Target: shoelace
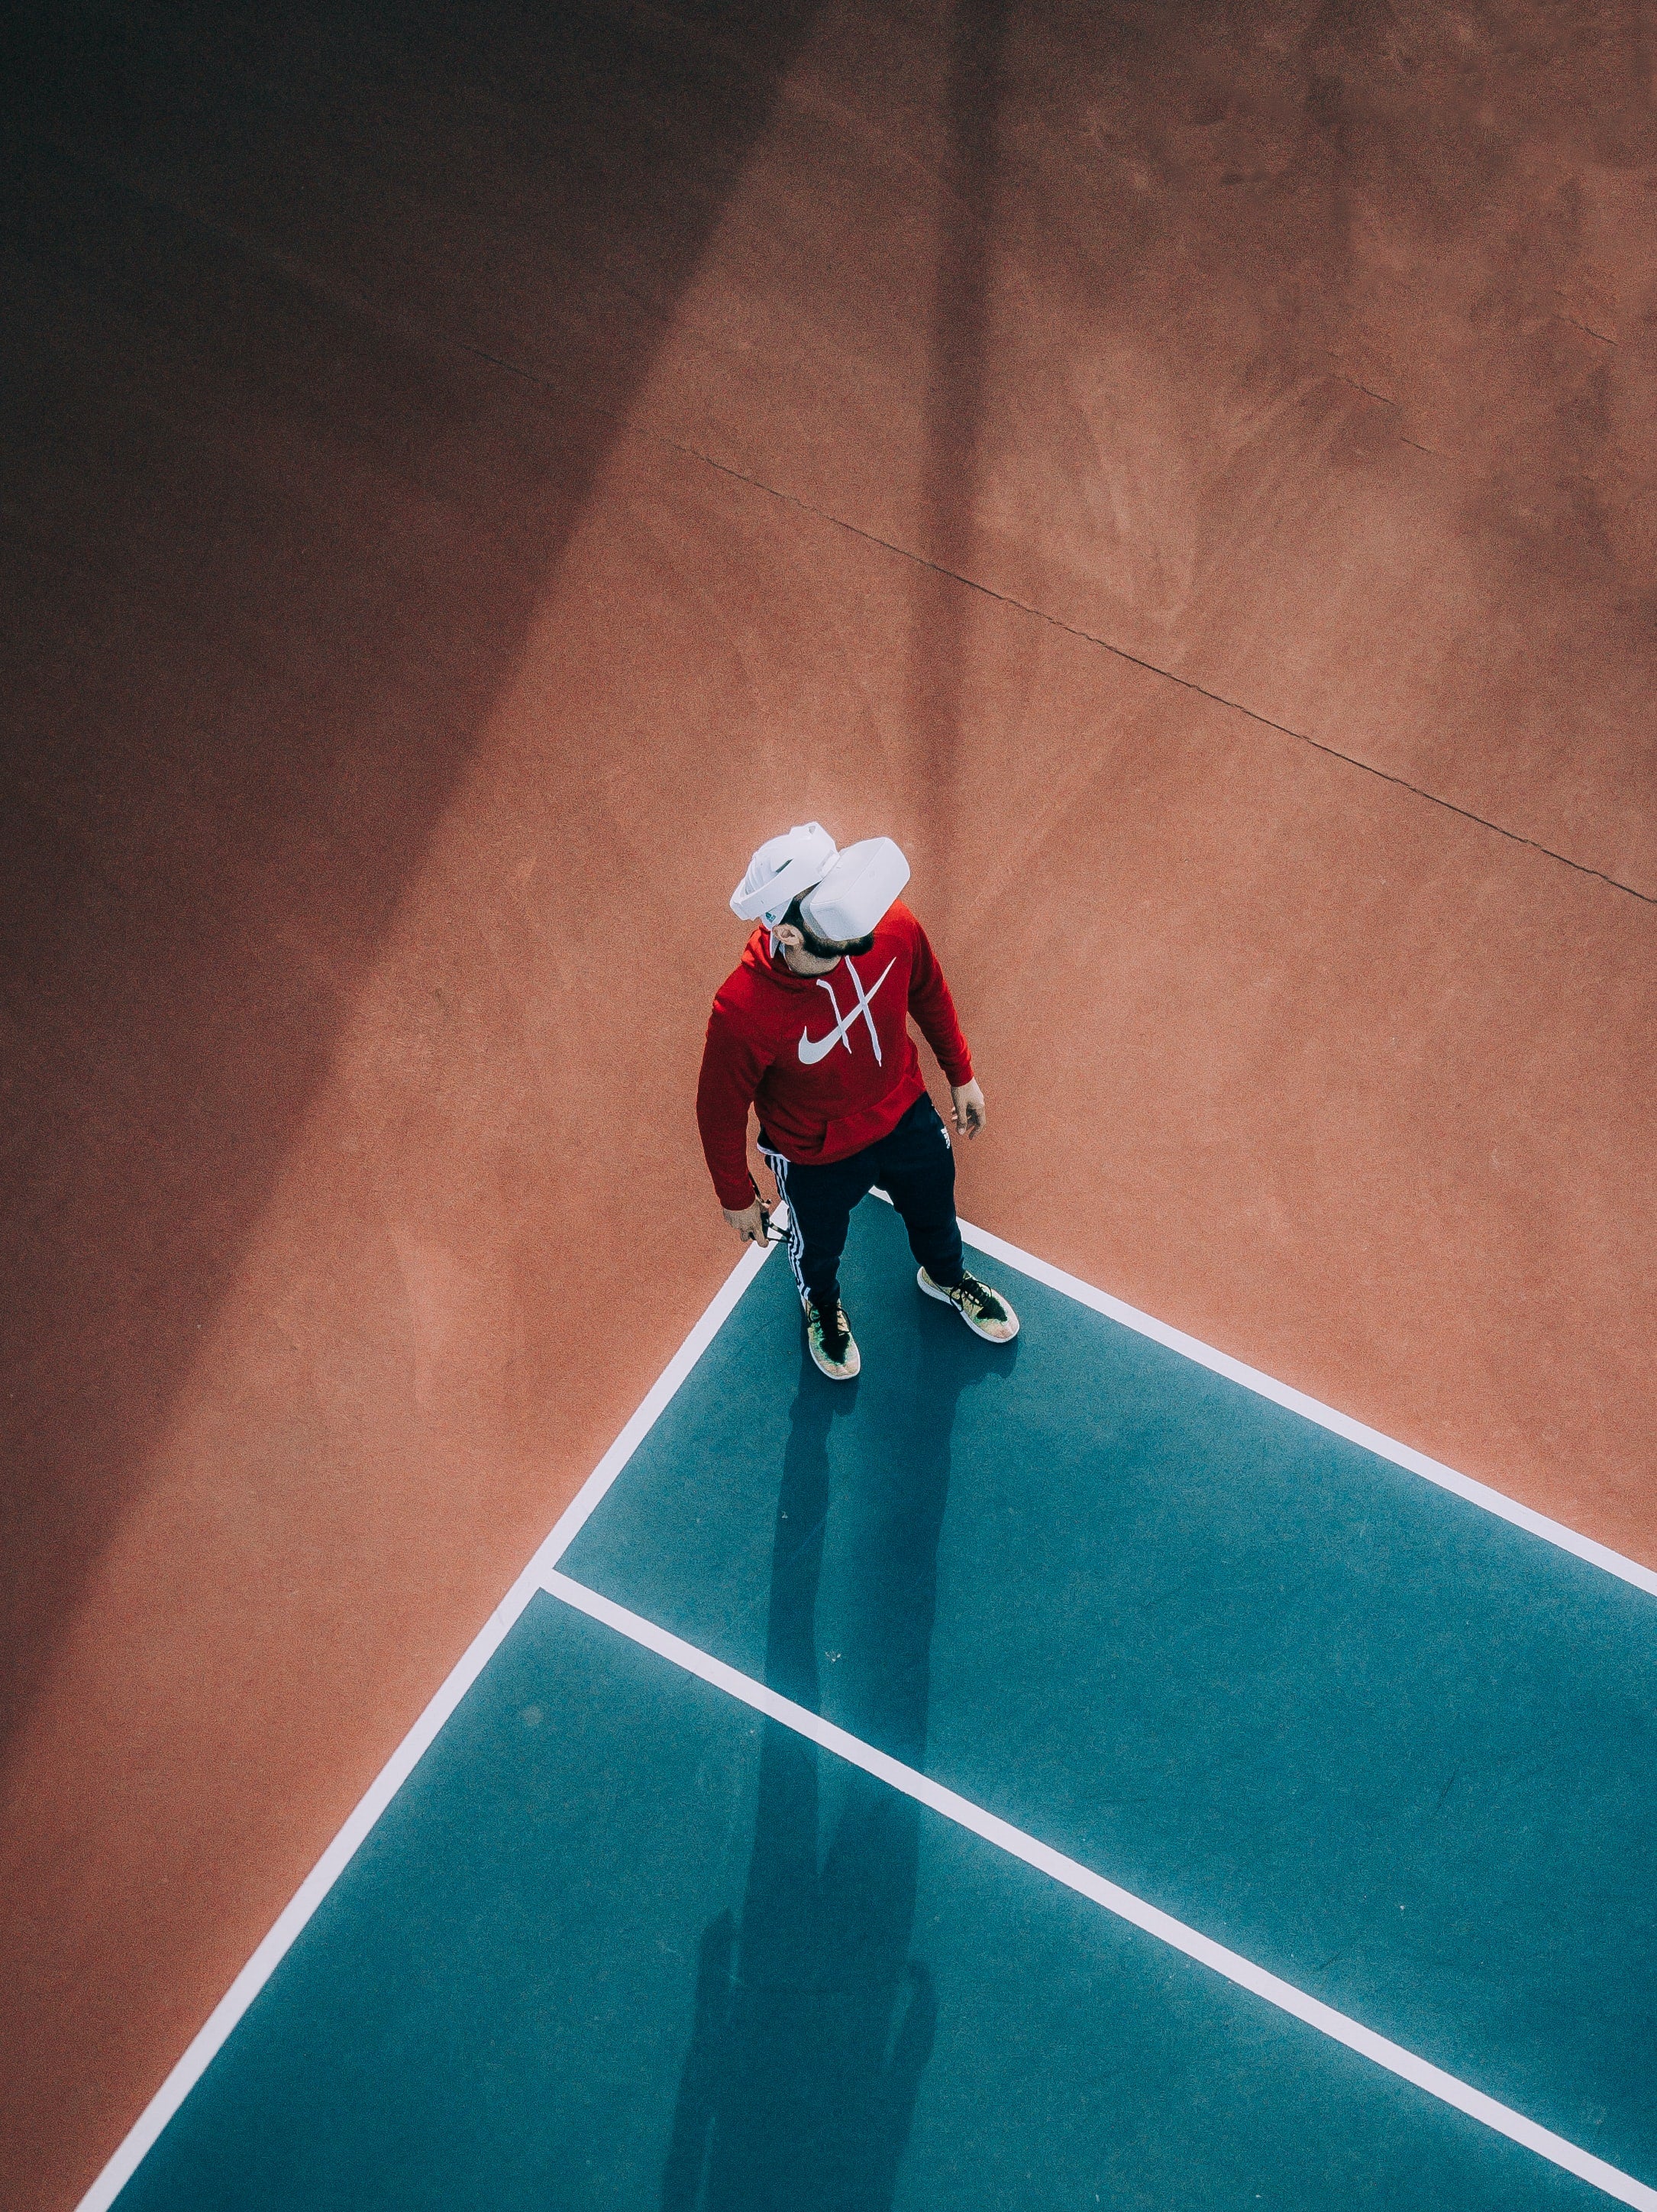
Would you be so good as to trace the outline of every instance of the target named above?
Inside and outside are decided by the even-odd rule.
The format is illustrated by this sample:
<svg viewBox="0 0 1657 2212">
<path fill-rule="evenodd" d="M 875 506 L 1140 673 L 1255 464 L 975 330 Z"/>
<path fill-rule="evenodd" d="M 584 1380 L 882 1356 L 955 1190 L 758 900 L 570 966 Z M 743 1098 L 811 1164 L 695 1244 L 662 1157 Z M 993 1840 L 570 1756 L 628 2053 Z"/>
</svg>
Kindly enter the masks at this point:
<svg viewBox="0 0 1657 2212">
<path fill-rule="evenodd" d="M 849 1328 L 846 1322 L 842 1307 L 836 1306 L 832 1320 L 819 1309 L 813 1309 L 816 1315 L 820 1336 L 825 1353 L 836 1363 L 841 1362 L 850 1340 Z"/>
<path fill-rule="evenodd" d="M 984 1285 L 964 1270 L 961 1283 L 957 1287 L 962 1297 L 970 1297 L 976 1304 L 980 1319 L 1004 1319 L 1005 1316 L 999 1299 Z"/>
</svg>

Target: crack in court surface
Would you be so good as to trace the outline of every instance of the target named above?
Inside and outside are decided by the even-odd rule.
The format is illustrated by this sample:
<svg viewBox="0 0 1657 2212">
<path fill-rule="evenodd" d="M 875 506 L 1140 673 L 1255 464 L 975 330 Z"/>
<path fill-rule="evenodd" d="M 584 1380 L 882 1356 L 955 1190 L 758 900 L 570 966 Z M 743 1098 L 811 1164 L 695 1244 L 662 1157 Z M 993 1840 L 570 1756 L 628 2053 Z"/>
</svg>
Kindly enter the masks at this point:
<svg viewBox="0 0 1657 2212">
<path fill-rule="evenodd" d="M 1202 698 L 1395 787 L 1648 905 L 1657 906 L 1657 895 L 1647 892 L 1355 755 L 1276 720 L 1241 702 L 1216 691 L 1039 607 L 914 551 L 661 433 L 614 416 L 625 431 L 656 442 L 926 570 L 1036 620 Z M 528 374 L 503 362 L 499 364 L 513 374 Z M 585 399 L 603 415 L 610 412 Z"/>
<path fill-rule="evenodd" d="M 244 252 L 367 320 L 425 344 L 461 353 L 611 422 L 628 434 L 652 442 L 931 573 L 1035 620 L 1290 739 L 1378 780 L 1648 906 L 1657 906 L 1657 893 L 1648 892 L 1302 730 L 1298 730 L 1041 608 L 908 548 L 605 405 L 552 376 L 458 337 L 410 320 L 324 277 L 300 260 L 240 231 L 208 220 L 198 210 L 144 194 L 133 195 L 230 242 Z M 1442 459 L 1436 451 L 1400 434 L 1401 441 Z M 1371 393 L 1387 405 L 1398 404 Z"/>
</svg>

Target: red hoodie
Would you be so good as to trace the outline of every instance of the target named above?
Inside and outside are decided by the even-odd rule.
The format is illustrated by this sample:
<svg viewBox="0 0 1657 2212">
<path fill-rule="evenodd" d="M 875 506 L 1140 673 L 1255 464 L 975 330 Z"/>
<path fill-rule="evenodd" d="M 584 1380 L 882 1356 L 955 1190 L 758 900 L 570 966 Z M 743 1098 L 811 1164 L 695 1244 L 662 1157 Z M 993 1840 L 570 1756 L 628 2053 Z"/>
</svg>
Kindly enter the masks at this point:
<svg viewBox="0 0 1657 2212">
<path fill-rule="evenodd" d="M 882 918 L 868 955 L 843 959 L 822 977 L 798 976 L 768 952 L 768 930 L 756 928 L 737 967 L 718 992 L 709 1019 L 697 1098 L 697 1114 L 705 1153 L 721 1206 L 739 1212 L 753 1202 L 746 1152 L 748 1108 L 756 1103 L 765 1137 L 786 1159 L 804 1164 L 841 1160 L 888 1134 L 926 1088 L 907 1018 L 912 1013 L 953 1087 L 972 1080 L 971 1059 L 943 972 L 919 921 L 900 901 Z"/>
</svg>

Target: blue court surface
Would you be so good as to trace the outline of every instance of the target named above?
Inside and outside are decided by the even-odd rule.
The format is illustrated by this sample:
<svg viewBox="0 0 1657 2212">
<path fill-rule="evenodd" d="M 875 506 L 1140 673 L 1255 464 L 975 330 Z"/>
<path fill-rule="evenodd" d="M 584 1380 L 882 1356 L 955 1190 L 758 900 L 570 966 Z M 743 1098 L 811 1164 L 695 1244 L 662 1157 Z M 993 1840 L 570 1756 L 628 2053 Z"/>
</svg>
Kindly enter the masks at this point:
<svg viewBox="0 0 1657 2212">
<path fill-rule="evenodd" d="M 1652 1714 L 1657 1599 L 1643 1571 L 1563 1544 L 994 1255 L 975 1264 L 1018 1305 L 1023 1334 L 993 1349 L 917 1291 L 898 1221 L 872 1201 L 858 1211 L 843 1284 L 865 1363 L 855 1386 L 830 1385 L 810 1365 L 786 1264 L 753 1266 L 679 1382 L 531 1589 L 337 1877 L 319 1883 L 94 2197 L 135 2211 L 661 2207 L 670 2212 L 845 2212 L 950 2207 L 1657 2207 L 1657 1784 Z"/>
</svg>

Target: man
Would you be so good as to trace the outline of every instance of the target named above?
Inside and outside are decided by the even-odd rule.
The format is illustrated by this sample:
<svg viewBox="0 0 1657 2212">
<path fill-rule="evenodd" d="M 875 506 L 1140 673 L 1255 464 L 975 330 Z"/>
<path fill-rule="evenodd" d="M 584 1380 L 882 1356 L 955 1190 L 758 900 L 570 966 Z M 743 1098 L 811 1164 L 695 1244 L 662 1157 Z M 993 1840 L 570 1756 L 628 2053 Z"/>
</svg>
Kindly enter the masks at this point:
<svg viewBox="0 0 1657 2212">
<path fill-rule="evenodd" d="M 767 1216 L 746 1164 L 749 1106 L 759 1107 L 761 1151 L 789 1211 L 789 1255 L 805 1313 L 810 1356 L 826 1376 L 850 1381 L 861 1363 L 841 1303 L 837 1273 L 853 1207 L 878 1183 L 905 1221 L 922 1292 L 951 1304 L 975 1334 L 996 1343 L 1011 1340 L 1019 1324 L 1009 1304 L 965 1269 L 954 1199 L 955 1166 L 950 1136 L 928 1096 L 907 1020 L 912 1012 L 950 1082 L 956 1131 L 972 1139 L 985 1126 L 985 1105 L 944 977 L 920 923 L 897 897 L 910 875 L 907 860 L 890 839 L 869 839 L 842 852 L 815 822 L 762 845 L 730 902 L 737 917 L 758 922 L 738 965 L 716 995 L 707 1034 L 696 1107 L 705 1152 L 724 1215 L 743 1241 L 766 1242 Z"/>
</svg>

